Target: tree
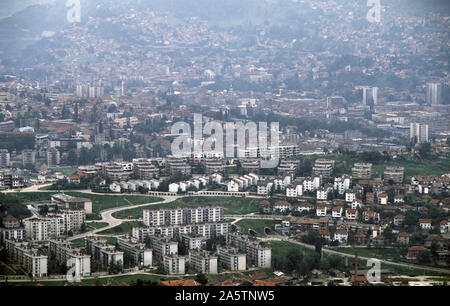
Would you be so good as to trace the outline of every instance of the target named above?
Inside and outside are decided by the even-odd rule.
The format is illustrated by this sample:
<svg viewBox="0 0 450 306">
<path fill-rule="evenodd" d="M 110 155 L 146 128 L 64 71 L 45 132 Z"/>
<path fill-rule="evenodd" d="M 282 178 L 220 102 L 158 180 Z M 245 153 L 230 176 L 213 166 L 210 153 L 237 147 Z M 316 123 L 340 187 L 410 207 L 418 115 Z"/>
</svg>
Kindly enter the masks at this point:
<svg viewBox="0 0 450 306">
<path fill-rule="evenodd" d="M 48 205 L 42 205 L 39 209 L 39 213 L 40 215 L 45 216 L 48 214 L 48 209 L 49 211 Z"/>
<path fill-rule="evenodd" d="M 434 260 L 435 259 L 438 257 L 439 244 L 435 241 L 433 241 L 430 248 L 431 254 Z"/>
<path fill-rule="evenodd" d="M 204 286 L 208 283 L 208 279 L 205 274 L 201 273 L 200 273 L 196 275 L 195 280 L 195 281 L 199 283 L 203 286 Z"/>
<path fill-rule="evenodd" d="M 430 143 L 426 142 L 424 142 L 419 145 L 419 149 L 418 151 L 421 157 L 425 159 L 429 158 L 429 156 L 431 152 L 431 147 Z"/>
<path fill-rule="evenodd" d="M 76 165 L 78 163 L 78 159 L 76 154 L 74 150 L 70 150 L 68 153 L 67 160 L 67 164 L 70 165 Z"/>
<path fill-rule="evenodd" d="M 417 259 L 418 263 L 422 264 L 426 264 L 430 263 L 432 258 L 431 253 L 429 250 L 424 250 L 426 251 L 422 251 L 417 255 Z"/>
<path fill-rule="evenodd" d="M 384 230 L 383 235 L 385 239 L 385 243 L 392 242 L 394 236 L 392 231 L 392 227 L 390 226 L 389 226 Z"/>
</svg>

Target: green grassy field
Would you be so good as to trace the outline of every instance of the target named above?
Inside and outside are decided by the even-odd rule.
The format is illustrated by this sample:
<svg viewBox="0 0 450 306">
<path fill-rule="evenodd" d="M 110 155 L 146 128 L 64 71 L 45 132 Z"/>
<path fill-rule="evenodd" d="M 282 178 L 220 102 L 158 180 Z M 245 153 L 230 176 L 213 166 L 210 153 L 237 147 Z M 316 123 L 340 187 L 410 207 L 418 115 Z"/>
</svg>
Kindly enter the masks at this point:
<svg viewBox="0 0 450 306">
<path fill-rule="evenodd" d="M 306 254 L 313 253 L 314 251 L 288 241 L 278 241 L 272 240 L 268 242 L 269 247 L 273 248 L 272 249 L 272 257 L 286 257 L 288 253 L 292 250 L 300 251 L 302 253 L 306 255 Z"/>
<path fill-rule="evenodd" d="M 99 232 L 98 234 L 116 234 L 131 233 L 133 227 L 141 226 L 144 224 L 141 222 L 132 221 L 128 222 L 124 222 L 121 224 L 115 227 Z"/>
<path fill-rule="evenodd" d="M 61 172 L 62 174 L 67 176 L 70 175 L 77 173 L 78 169 L 77 167 L 63 167 L 59 168 L 51 168 L 49 169 L 55 172 Z"/>
<path fill-rule="evenodd" d="M 247 234 L 249 229 L 252 229 L 262 236 L 267 236 L 264 232 L 264 228 L 267 227 L 273 230 L 275 230 L 275 224 L 280 223 L 274 220 L 259 220 L 249 219 L 245 219 L 237 222 L 234 224 L 240 228 L 242 233 Z"/>
<path fill-rule="evenodd" d="M 142 218 L 142 210 L 149 208 L 164 208 L 204 206 L 224 206 L 224 214 L 247 214 L 258 211 L 256 204 L 258 199 L 228 197 L 182 197 L 170 203 L 151 205 L 138 208 L 120 211 L 113 214 L 113 217 L 124 219 L 131 215 L 134 218 Z"/>
<path fill-rule="evenodd" d="M 97 229 L 102 228 L 108 226 L 108 223 L 104 222 L 86 222 L 86 226 L 91 228 L 93 229 Z"/>
</svg>

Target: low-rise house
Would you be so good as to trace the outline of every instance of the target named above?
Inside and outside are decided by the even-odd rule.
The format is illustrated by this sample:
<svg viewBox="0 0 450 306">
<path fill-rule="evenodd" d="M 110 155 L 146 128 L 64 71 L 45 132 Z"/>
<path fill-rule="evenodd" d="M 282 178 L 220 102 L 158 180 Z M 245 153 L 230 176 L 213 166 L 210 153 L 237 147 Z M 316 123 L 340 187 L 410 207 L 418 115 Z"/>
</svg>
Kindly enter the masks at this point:
<svg viewBox="0 0 450 306">
<path fill-rule="evenodd" d="M 416 260 L 419 253 L 427 250 L 427 249 L 421 246 L 413 246 L 409 248 L 406 257 L 409 260 Z"/>
<path fill-rule="evenodd" d="M 374 238 L 380 235 L 381 235 L 382 229 L 381 231 L 381 227 L 376 225 L 377 226 L 373 226 L 372 229 L 372 238 Z"/>
<path fill-rule="evenodd" d="M 272 210 L 270 202 L 266 200 L 263 200 L 261 201 L 257 204 L 260 209 L 265 213 L 271 213 Z"/>
<path fill-rule="evenodd" d="M 347 190 L 345 193 L 345 201 L 349 203 L 353 202 L 356 198 L 356 194 L 355 192 L 351 190 Z"/>
<path fill-rule="evenodd" d="M 377 198 L 378 200 L 378 204 L 385 205 L 387 205 L 388 199 L 388 198 L 387 194 L 383 193 L 379 193 L 381 194 L 378 194 Z"/>
<path fill-rule="evenodd" d="M 450 230 L 450 219 L 446 220 L 442 220 L 440 223 L 440 232 L 441 234 L 448 233 Z"/>
<path fill-rule="evenodd" d="M 404 196 L 400 194 L 396 195 L 394 197 L 394 203 L 404 203 Z"/>
<path fill-rule="evenodd" d="M 351 208 L 355 209 L 359 207 L 360 208 L 364 207 L 363 206 L 363 204 L 361 200 L 359 199 L 354 199 L 351 203 Z"/>
<path fill-rule="evenodd" d="M 342 216 L 343 211 L 343 207 L 334 207 L 332 210 L 332 217 L 335 218 L 341 218 Z"/>
<path fill-rule="evenodd" d="M 374 193 L 370 192 L 367 192 L 366 195 L 366 202 L 370 204 L 373 204 L 375 201 L 375 197 Z"/>
<path fill-rule="evenodd" d="M 448 246 L 449 242 L 448 238 L 440 237 L 441 236 L 432 235 L 434 236 L 429 236 L 425 239 L 424 244 L 425 247 L 427 248 L 431 248 L 433 243 L 437 244 L 438 248 L 438 251 L 448 251 Z"/>
<path fill-rule="evenodd" d="M 358 218 L 358 210 L 356 209 L 351 208 L 347 208 L 346 211 L 346 219 L 349 220 L 357 220 Z"/>
<path fill-rule="evenodd" d="M 376 245 L 384 245 L 385 241 L 384 237 L 381 235 L 379 235 L 375 237 L 372 240 L 373 244 Z"/>
<path fill-rule="evenodd" d="M 432 229 L 432 224 L 431 226 L 432 220 L 430 219 L 419 219 L 419 224 L 421 228 L 425 230 L 429 230 Z"/>
<path fill-rule="evenodd" d="M 334 241 L 338 241 L 340 243 L 346 243 L 348 239 L 348 234 L 347 230 L 343 229 L 340 229 L 336 231 L 334 235 Z"/>
<path fill-rule="evenodd" d="M 323 230 L 319 231 L 320 236 L 327 241 L 331 241 L 331 232 L 330 232 L 327 230 Z"/>
<path fill-rule="evenodd" d="M 290 208 L 292 208 L 290 203 L 285 201 L 278 201 L 274 204 L 273 209 L 276 211 L 278 211 L 282 213 L 292 209 Z"/>
<path fill-rule="evenodd" d="M 370 222 L 379 223 L 380 221 L 380 214 L 378 212 L 370 211 L 364 211 L 363 214 L 363 220 L 366 222 Z"/>
<path fill-rule="evenodd" d="M 361 245 L 365 245 L 367 242 L 367 237 L 366 235 L 362 233 L 359 233 L 354 235 L 354 240 L 356 244 Z"/>
<path fill-rule="evenodd" d="M 170 185 L 169 183 L 169 192 L 173 192 L 176 193 L 178 192 L 180 188 L 179 184 L 175 183 L 171 183 Z"/>
<path fill-rule="evenodd" d="M 314 209 L 314 206 L 312 204 L 308 203 L 303 203 L 296 206 L 295 211 L 301 212 L 310 211 Z"/>
<path fill-rule="evenodd" d="M 405 217 L 403 216 L 405 215 L 399 214 L 395 216 L 394 217 L 393 222 L 395 226 L 399 226 L 403 225 Z"/>
<path fill-rule="evenodd" d="M 398 243 L 402 244 L 409 245 L 410 234 L 409 234 L 405 232 L 401 232 L 401 234 L 400 232 L 397 238 Z"/>
<path fill-rule="evenodd" d="M 316 209 L 316 215 L 320 217 L 322 217 L 326 216 L 327 212 L 327 205 L 318 205 Z"/>
</svg>

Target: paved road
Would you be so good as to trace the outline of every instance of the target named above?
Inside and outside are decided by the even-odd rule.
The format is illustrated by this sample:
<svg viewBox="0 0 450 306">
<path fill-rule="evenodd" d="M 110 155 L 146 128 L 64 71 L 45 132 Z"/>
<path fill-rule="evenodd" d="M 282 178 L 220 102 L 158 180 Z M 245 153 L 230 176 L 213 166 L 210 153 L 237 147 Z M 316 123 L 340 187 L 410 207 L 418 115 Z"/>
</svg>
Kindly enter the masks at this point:
<svg viewBox="0 0 450 306">
<path fill-rule="evenodd" d="M 431 271 L 446 274 L 450 274 L 450 270 L 447 269 L 423 266 L 413 264 L 393 262 L 379 259 L 380 262 L 385 264 L 399 266 L 403 267 L 408 268 L 420 269 L 426 271 Z M 315 249 L 315 246 L 310 245 L 293 240 L 283 236 L 274 236 L 267 238 L 260 238 L 261 241 L 277 240 L 280 241 L 288 241 L 294 244 L 296 244 L 309 249 Z M 340 256 L 353 258 L 355 255 L 344 253 L 326 248 L 322 248 L 323 252 L 326 253 Z M 367 260 L 372 258 L 362 256 L 358 256 L 358 259 Z"/>
<path fill-rule="evenodd" d="M 108 226 L 97 229 L 87 232 L 73 236 L 68 238 L 69 241 L 90 236 L 96 236 L 96 233 L 115 227 L 125 222 L 136 221 L 134 220 L 118 219 L 113 217 L 112 214 L 119 211 L 142 207 L 160 204 L 169 203 L 177 199 L 177 196 L 163 196 L 163 201 L 135 205 L 123 206 L 116 208 L 105 210 L 101 212 L 102 220 L 95 220 L 95 222 L 103 222 L 108 223 Z"/>
</svg>

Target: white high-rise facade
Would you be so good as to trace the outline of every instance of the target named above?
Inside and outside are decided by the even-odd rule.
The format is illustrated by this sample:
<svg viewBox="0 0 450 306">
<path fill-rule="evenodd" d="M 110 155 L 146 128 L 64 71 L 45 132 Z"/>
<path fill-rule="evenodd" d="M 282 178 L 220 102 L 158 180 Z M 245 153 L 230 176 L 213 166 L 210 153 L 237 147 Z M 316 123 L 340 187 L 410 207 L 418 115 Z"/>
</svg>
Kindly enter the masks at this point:
<svg viewBox="0 0 450 306">
<path fill-rule="evenodd" d="M 417 142 L 428 142 L 428 125 L 426 124 L 414 123 L 410 123 L 410 140 L 414 140 L 412 139 L 416 138 Z"/>
<path fill-rule="evenodd" d="M 427 87 L 426 100 L 427 104 L 434 106 L 441 104 L 442 85 L 439 83 L 427 83 Z"/>
</svg>

